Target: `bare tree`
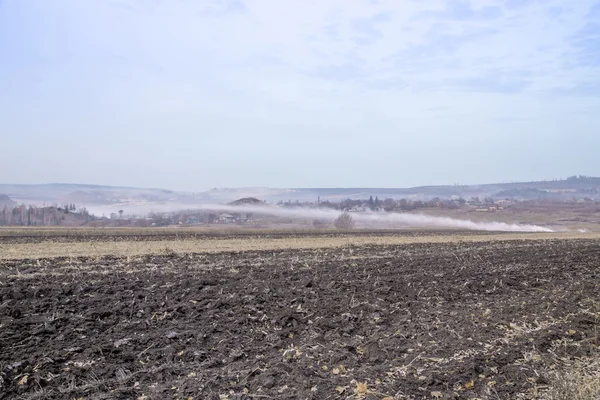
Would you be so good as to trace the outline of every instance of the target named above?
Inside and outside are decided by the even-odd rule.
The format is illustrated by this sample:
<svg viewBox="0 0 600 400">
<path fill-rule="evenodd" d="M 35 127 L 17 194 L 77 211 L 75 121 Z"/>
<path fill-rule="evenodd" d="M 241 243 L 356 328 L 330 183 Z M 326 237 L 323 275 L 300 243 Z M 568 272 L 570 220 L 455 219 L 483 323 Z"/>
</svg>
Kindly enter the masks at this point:
<svg viewBox="0 0 600 400">
<path fill-rule="evenodd" d="M 317 229 L 324 229 L 328 227 L 328 225 L 327 221 L 315 219 L 314 221 L 313 219 L 313 227 Z"/>
<path fill-rule="evenodd" d="M 345 212 L 344 212 L 338 216 L 334 221 L 334 226 L 338 229 L 352 229 L 355 225 L 355 223 L 352 217 L 349 213 Z"/>
</svg>

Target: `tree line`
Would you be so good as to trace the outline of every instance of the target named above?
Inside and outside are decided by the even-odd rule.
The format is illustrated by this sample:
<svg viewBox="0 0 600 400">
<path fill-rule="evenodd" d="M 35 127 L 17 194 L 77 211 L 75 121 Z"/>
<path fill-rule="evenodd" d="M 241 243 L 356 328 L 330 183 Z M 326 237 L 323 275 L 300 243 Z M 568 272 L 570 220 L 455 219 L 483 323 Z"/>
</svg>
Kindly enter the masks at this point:
<svg viewBox="0 0 600 400">
<path fill-rule="evenodd" d="M 382 200 L 377 197 L 370 196 L 368 200 L 362 199 L 346 199 L 336 202 L 325 200 L 317 203 L 311 202 L 289 201 L 285 202 L 281 201 L 277 205 L 288 208 L 311 207 L 327 208 L 342 211 L 346 211 L 358 208 L 375 211 L 385 211 L 389 212 L 396 211 L 409 211 L 427 208 L 433 208 L 456 209 L 463 207 L 467 204 L 476 205 L 494 204 L 493 200 L 488 198 L 481 200 L 477 197 L 473 198 L 468 201 L 464 198 L 450 199 L 442 199 L 438 197 L 428 200 L 397 199 L 387 198 Z"/>
<path fill-rule="evenodd" d="M 0 209 L 0 226 L 54 226 L 66 224 L 73 221 L 84 223 L 94 218 L 85 208 L 78 208 L 74 203 L 70 203 L 63 206 L 45 206 L 41 207 L 32 205 L 5 206 Z"/>
</svg>

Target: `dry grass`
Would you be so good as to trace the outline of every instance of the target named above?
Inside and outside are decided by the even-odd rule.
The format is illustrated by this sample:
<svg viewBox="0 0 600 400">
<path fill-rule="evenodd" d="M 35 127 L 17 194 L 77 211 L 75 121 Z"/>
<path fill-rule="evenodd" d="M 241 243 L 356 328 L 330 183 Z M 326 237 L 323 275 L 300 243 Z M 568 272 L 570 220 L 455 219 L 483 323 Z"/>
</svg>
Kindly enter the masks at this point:
<svg viewBox="0 0 600 400">
<path fill-rule="evenodd" d="M 600 399 L 600 353 L 595 358 L 579 360 L 574 364 L 560 372 L 554 372 L 550 374 L 551 380 L 551 384 L 546 393 L 544 393 L 539 399 L 552 400 L 596 400 Z"/>
<path fill-rule="evenodd" d="M 600 303 L 592 299 L 588 299 L 591 308 L 583 307 L 582 312 L 593 317 L 595 323 L 593 335 L 587 339 L 593 349 L 591 355 L 580 358 L 576 358 L 570 359 L 557 357 L 555 352 L 562 344 L 557 341 L 553 346 L 553 351 L 549 352 L 554 355 L 558 363 L 551 365 L 546 374 L 550 382 L 548 386 L 542 390 L 536 398 L 542 400 L 595 400 L 600 399 L 600 333 L 598 329 L 600 325 Z"/>
<path fill-rule="evenodd" d="M 478 213 L 463 209 L 454 210 L 430 209 L 423 210 L 422 213 L 427 215 L 439 217 L 447 217 L 465 220 L 471 220 L 475 222 L 490 222 L 494 221 L 512 224 L 513 223 L 538 225 L 556 228 L 560 227 L 562 228 L 575 230 L 582 229 L 598 232 L 600 231 L 600 213 L 579 212 L 573 209 L 559 209 L 555 210 L 549 209 L 523 209 L 514 207 L 494 212 L 484 213 Z"/>
<path fill-rule="evenodd" d="M 262 238 L 251 234 L 244 237 L 208 238 L 191 238 L 179 239 L 174 236 L 166 240 L 144 241 L 140 240 L 94 241 L 85 240 L 70 242 L 58 242 L 46 241 L 39 243 L 0 243 L 0 259 L 31 259 L 57 257 L 100 256 L 132 256 L 150 254 L 161 254 L 168 250 L 177 253 L 213 253 L 233 251 L 269 250 L 286 249 L 311 249 L 369 245 L 391 245 L 423 243 L 475 242 L 559 239 L 600 239 L 600 234 L 596 233 L 540 233 L 532 234 L 516 233 L 495 235 L 491 234 L 472 234 L 407 236 L 381 235 L 335 235 L 324 237 L 314 236 Z"/>
</svg>

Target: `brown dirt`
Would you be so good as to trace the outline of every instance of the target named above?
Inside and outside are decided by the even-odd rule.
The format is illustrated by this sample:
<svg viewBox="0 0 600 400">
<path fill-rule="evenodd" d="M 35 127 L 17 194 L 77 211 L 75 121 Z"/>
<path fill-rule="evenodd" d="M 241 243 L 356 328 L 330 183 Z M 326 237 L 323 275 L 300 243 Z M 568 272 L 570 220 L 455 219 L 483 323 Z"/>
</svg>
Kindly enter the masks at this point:
<svg viewBox="0 0 600 400">
<path fill-rule="evenodd" d="M 342 247 L 352 245 L 396 245 L 416 243 L 430 243 L 503 241 L 546 239 L 599 239 L 600 235 L 596 233 L 563 232 L 559 233 L 533 233 L 434 231 L 371 232 L 361 231 L 333 231 L 320 233 L 289 233 L 231 234 L 184 236 L 179 234 L 157 235 L 150 232 L 149 236 L 141 235 L 113 236 L 107 235 L 64 236 L 54 235 L 43 237 L 0 236 L 0 259 L 47 258 L 64 256 L 73 257 L 96 256 L 134 256 L 150 254 L 162 254 L 166 252 L 191 253 L 209 252 L 274 250 L 287 249 L 321 249 Z"/>
<path fill-rule="evenodd" d="M 216 231 L 208 231 L 199 229 L 173 228 L 150 228 L 132 229 L 128 228 L 94 229 L 35 228 L 25 227 L 14 227 L 6 228 L 0 227 L 0 243 L 20 244 L 19 243 L 33 244 L 49 242 L 54 243 L 103 242 L 189 240 L 187 239 L 205 240 L 260 239 L 289 239 L 318 238 L 323 239 L 343 237 L 410 237 L 452 237 L 457 235 L 464 236 L 484 236 L 510 234 L 509 232 L 469 231 L 445 230 L 369 230 L 357 229 L 345 231 L 333 230 L 296 230 L 292 231 L 278 230 L 245 230 L 239 229 Z"/>
<path fill-rule="evenodd" d="M 534 240 L 529 241 L 350 246 L 346 248 L 151 255 L 128 257 L 61 258 L 0 261 L 0 399 L 101 399 L 164 398 L 227 399 L 384 399 L 475 398 L 492 399 L 535 398 L 550 382 L 548 372 L 570 360 L 595 355 L 599 344 L 600 290 L 600 242 L 596 240 Z"/>
</svg>

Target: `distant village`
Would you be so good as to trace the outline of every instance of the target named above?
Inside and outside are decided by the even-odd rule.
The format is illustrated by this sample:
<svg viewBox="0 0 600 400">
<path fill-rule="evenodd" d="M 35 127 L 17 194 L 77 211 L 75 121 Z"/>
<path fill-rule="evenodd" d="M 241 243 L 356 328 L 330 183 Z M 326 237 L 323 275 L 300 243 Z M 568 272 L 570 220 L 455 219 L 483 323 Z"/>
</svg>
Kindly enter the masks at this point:
<svg viewBox="0 0 600 400">
<path fill-rule="evenodd" d="M 494 213 L 515 207 L 533 208 L 558 207 L 592 207 L 600 212 L 600 202 L 595 200 L 574 199 L 570 204 L 551 200 L 534 200 L 521 201 L 509 199 L 473 198 L 467 200 L 459 197 L 447 199 L 434 198 L 430 201 L 388 198 L 381 200 L 375 196 L 368 199 L 347 199 L 338 202 L 317 198 L 315 202 L 281 201 L 275 204 L 269 204 L 253 198 L 241 199 L 228 205 L 246 205 L 276 207 L 287 209 L 326 209 L 351 213 L 414 213 L 437 210 L 442 211 L 457 211 L 467 213 Z M 164 213 L 151 213 L 143 219 L 135 219 L 136 226 L 204 225 L 238 225 L 261 226 L 288 224 L 294 223 L 292 218 L 274 216 L 269 213 L 234 211 L 229 206 L 226 211 L 186 210 Z M 318 225 L 319 221 L 303 221 L 307 224 Z"/>
</svg>

